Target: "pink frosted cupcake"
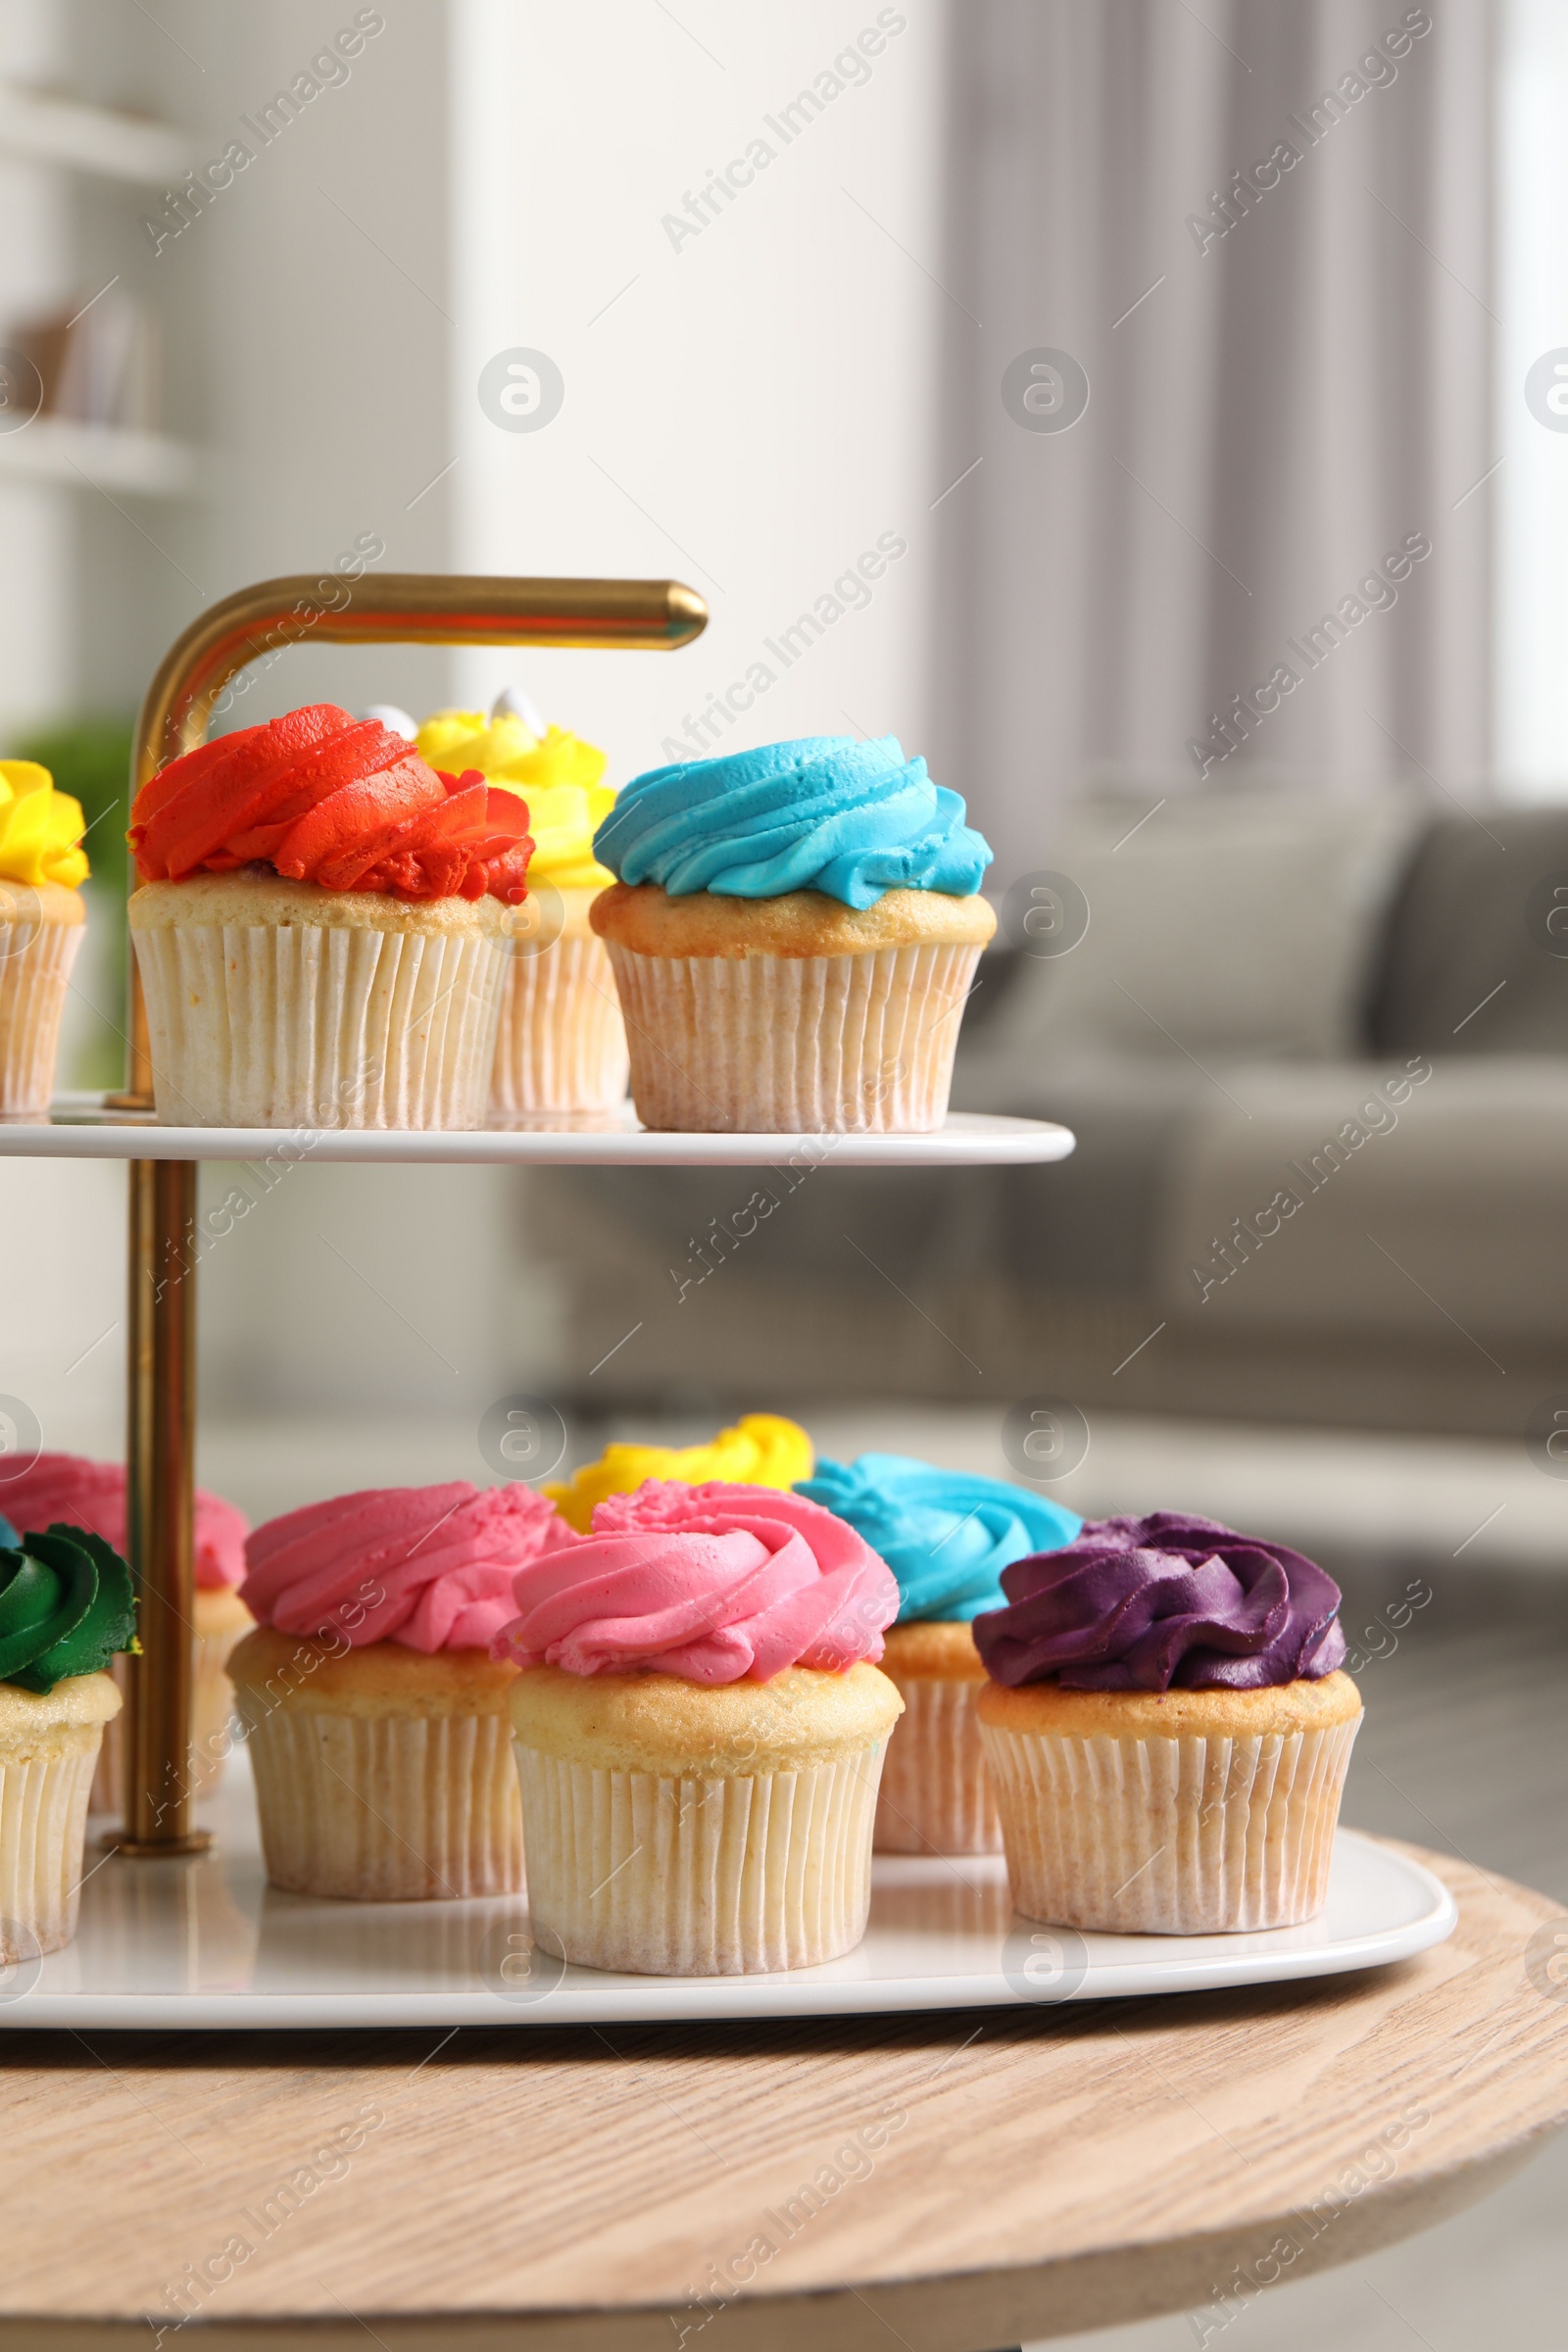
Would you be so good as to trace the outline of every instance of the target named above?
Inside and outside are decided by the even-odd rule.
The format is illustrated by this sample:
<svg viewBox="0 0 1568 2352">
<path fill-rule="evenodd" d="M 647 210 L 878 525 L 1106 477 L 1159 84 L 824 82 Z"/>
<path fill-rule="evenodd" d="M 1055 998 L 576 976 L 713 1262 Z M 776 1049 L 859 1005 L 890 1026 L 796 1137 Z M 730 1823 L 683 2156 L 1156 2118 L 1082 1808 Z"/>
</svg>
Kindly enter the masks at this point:
<svg viewBox="0 0 1568 2352">
<path fill-rule="evenodd" d="M 253 1621 L 235 1590 L 245 1575 L 246 1518 L 230 1501 L 198 1488 L 195 1498 L 194 1675 L 189 1778 L 191 1793 L 200 1796 L 217 1785 L 228 1747 L 232 1692 L 226 1670 L 227 1655 Z M 125 1472 L 122 1466 L 65 1453 L 43 1453 L 20 1476 L 0 1486 L 0 1506 L 20 1530 L 41 1530 L 61 1522 L 97 1534 L 119 1553 L 126 1552 Z M 121 1717 L 108 1723 L 92 1791 L 92 1811 L 120 1812 L 123 1806 L 123 1739 Z M 123 1659 L 115 1665 L 116 1681 L 124 1689 Z"/>
<path fill-rule="evenodd" d="M 580 1542 L 550 1503 L 522 1483 L 487 1490 L 461 1483 L 362 1493 L 308 1506 L 269 1522 L 250 1536 L 244 1598 L 260 1622 L 236 1648 L 229 1665 L 254 1765 L 264 1851 L 271 1884 L 300 1893 L 386 1901 L 514 1892 L 523 1886 L 522 1822 L 508 1745 L 508 1696 L 517 1670 L 489 1656 L 491 1642 L 514 1610 L 513 1580 L 525 1564 Z"/>
<path fill-rule="evenodd" d="M 509 1693 L 529 1855 L 529 1907 L 535 1937 L 572 1962 L 648 1974 L 714 1975 L 808 1967 L 852 1948 L 865 1933 L 872 1827 L 885 1746 L 903 1701 L 875 1665 L 900 1599 L 893 1574 L 852 1528 L 804 1496 L 750 1487 L 651 1482 L 596 1505 L 591 1536 L 524 1567 L 514 1580 L 516 1614 L 495 1641 L 492 1654 L 520 1668 Z"/>
</svg>

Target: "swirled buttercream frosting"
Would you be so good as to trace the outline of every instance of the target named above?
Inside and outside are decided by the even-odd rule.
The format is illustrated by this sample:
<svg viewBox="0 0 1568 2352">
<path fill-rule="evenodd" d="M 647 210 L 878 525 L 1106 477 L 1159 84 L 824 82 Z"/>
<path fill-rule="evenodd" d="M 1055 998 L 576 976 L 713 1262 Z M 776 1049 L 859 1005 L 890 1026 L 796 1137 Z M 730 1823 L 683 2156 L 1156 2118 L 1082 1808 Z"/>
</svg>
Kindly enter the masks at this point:
<svg viewBox="0 0 1568 2352">
<path fill-rule="evenodd" d="M 579 1467 L 567 1484 L 546 1484 L 542 1489 L 572 1527 L 585 1534 L 590 1530 L 595 1506 L 612 1494 L 633 1492 L 650 1480 L 674 1481 L 689 1485 L 720 1484 L 789 1490 L 810 1475 L 815 1455 L 808 1434 L 796 1422 L 779 1415 L 758 1413 L 743 1416 L 737 1425 L 720 1430 L 711 1441 L 682 1448 L 634 1444 L 611 1444 L 596 1462 Z"/>
<path fill-rule="evenodd" d="M 550 1664 L 580 1676 L 659 1671 L 707 1687 L 750 1680 L 765 1683 L 792 1665 L 836 1672 L 882 1656 L 884 1630 L 898 1613 L 898 1588 L 889 1569 L 851 1527 L 802 1495 L 741 1486 L 650 1481 L 634 1494 L 612 1495 L 595 1508 L 592 1534 L 567 1551 L 533 1562 L 514 1578 L 515 1614 L 493 1644 L 493 1654 L 525 1665 Z"/>
<path fill-rule="evenodd" d="M 815 890 L 856 908 L 867 908 L 893 888 L 968 897 L 976 893 L 993 852 L 966 822 L 963 799 L 930 780 L 923 759 L 906 760 L 896 737 L 880 739 L 808 738 L 649 771 L 626 785 L 595 837 L 595 854 L 622 882 L 658 884 L 672 898 L 703 891 L 747 899 L 766 899 L 801 890 Z"/>
<path fill-rule="evenodd" d="M 1079 1517 L 1063 1507 L 1006 1482 L 947 1471 L 911 1457 L 870 1451 L 847 1466 L 827 1459 L 797 1490 L 852 1525 L 892 1569 L 900 1588 L 899 1623 L 917 1620 L 966 1621 L 1003 1602 L 1001 1571 L 1017 1559 L 1068 1544 L 1083 1525 Z"/>
<path fill-rule="evenodd" d="M 0 1681 L 44 1695 L 63 1680 L 104 1671 L 117 1654 L 134 1645 L 136 1606 L 129 1568 L 117 1551 L 95 1535 L 69 1525 L 24 1535 L 19 1544 L 0 1549 Z"/>
<path fill-rule="evenodd" d="M 88 859 L 80 845 L 85 828 L 81 804 L 74 797 L 56 790 L 49 770 L 33 761 L 0 760 L 0 880 L 36 888 L 46 882 L 74 888 L 88 877 Z"/>
<path fill-rule="evenodd" d="M 388 1640 L 429 1654 L 441 1649 L 485 1648 L 513 1611 L 513 1579 L 525 1563 L 579 1541 L 545 1497 L 520 1482 L 481 1491 L 466 1481 L 423 1488 L 368 1491 L 303 1507 L 258 1527 L 247 1542 L 248 1574 L 240 1595 L 261 1623 L 303 1637 L 334 1637 L 358 1647 Z"/>
<path fill-rule="evenodd" d="M 59 1523 L 89 1530 L 121 1554 L 126 1550 L 126 1484 L 123 1466 L 70 1454 L 46 1452 L 38 1455 L 28 1468 L 0 1489 L 9 1515 L 18 1525 L 41 1527 Z M 198 1587 L 211 1590 L 237 1585 L 245 1574 L 245 1541 L 250 1523 L 233 1503 L 200 1488 L 195 1493 L 195 1579 Z"/>
<path fill-rule="evenodd" d="M 1322 1568 L 1285 1544 L 1247 1536 L 1198 1516 L 1163 1511 L 1141 1519 L 1117 1518 L 1086 1523 L 1076 1541 L 1056 1551 L 1016 1561 L 1001 1575 L 1007 1605 L 974 1619 L 975 1642 L 992 1680 L 1011 1687 L 1054 1678 L 1064 1689 L 1162 1691 L 1174 1688 L 1252 1689 L 1325 1677 L 1343 1664 L 1347 1644 L 1337 1617 L 1341 1590 Z"/>
<path fill-rule="evenodd" d="M 530 883 L 559 889 L 607 887 L 614 877 L 593 858 L 594 831 L 614 805 L 615 792 L 602 782 L 607 755 L 586 741 L 553 724 L 536 736 L 519 716 L 449 710 L 433 713 L 418 730 L 415 747 L 434 767 L 481 773 L 489 783 L 525 797 L 534 848 L 528 870 Z"/>
<path fill-rule="evenodd" d="M 311 882 L 330 891 L 383 893 L 411 901 L 490 896 L 521 903 L 531 848 L 527 808 L 515 792 L 492 789 L 477 771 L 458 776 L 436 771 L 400 736 L 373 719 L 356 720 L 338 707 L 319 704 L 211 742 L 173 760 L 141 788 L 134 801 L 128 836 L 141 881 L 179 880 L 197 873 L 227 873 L 259 862 L 286 879 Z"/>
</svg>

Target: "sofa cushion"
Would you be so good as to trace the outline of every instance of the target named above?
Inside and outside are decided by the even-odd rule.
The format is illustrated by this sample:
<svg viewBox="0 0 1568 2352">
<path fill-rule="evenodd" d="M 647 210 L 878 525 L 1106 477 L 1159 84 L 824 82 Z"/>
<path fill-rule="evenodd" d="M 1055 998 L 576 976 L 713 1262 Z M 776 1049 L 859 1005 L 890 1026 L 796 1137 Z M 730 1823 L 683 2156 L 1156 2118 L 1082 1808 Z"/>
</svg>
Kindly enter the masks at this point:
<svg viewBox="0 0 1568 2352">
<path fill-rule="evenodd" d="M 1568 909 L 1568 808 L 1487 808 L 1484 818 L 1456 815 L 1434 821 L 1415 853 L 1392 910 L 1371 994 L 1368 1023 L 1373 1050 L 1394 1055 L 1568 1053 L 1568 911 L 1547 931 L 1552 890 L 1559 881 L 1565 894 L 1555 906 Z"/>
<path fill-rule="evenodd" d="M 1042 867 L 1068 873 L 1088 900 L 1091 921 L 1080 944 L 1060 956 L 1030 958 L 986 1030 L 984 1058 L 997 1072 L 1108 1053 L 1168 1059 L 1189 1054 L 1319 1060 L 1363 1051 L 1361 1024 L 1367 985 L 1385 913 L 1422 816 L 1417 803 L 1385 792 L 1349 800 L 1326 792 L 1250 788 L 1218 792 L 1175 792 L 1151 815 L 1157 794 L 1096 797 L 1072 807 Z"/>
</svg>

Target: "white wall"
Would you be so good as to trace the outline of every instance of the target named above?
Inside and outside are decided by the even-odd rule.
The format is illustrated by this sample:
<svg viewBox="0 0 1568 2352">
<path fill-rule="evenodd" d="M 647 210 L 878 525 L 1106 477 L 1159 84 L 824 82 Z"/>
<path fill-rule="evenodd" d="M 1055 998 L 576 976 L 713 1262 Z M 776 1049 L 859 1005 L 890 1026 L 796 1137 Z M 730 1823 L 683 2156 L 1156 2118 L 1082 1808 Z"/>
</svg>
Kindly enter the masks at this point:
<svg viewBox="0 0 1568 2352">
<path fill-rule="evenodd" d="M 878 0 L 799 0 L 788 12 L 697 0 L 672 15 L 635 0 L 572 12 L 532 0 L 453 0 L 454 279 L 459 327 L 452 341 L 454 555 L 464 569 L 677 576 L 705 595 L 712 617 L 699 645 L 674 657 L 465 656 L 458 672 L 476 701 L 518 672 L 550 713 L 608 746 L 615 781 L 661 760 L 661 744 L 760 661 L 776 679 L 718 740 L 740 746 L 801 734 L 896 731 L 916 751 L 927 732 L 930 503 L 942 488 L 932 445 L 935 342 L 946 299 L 923 271 L 939 267 L 941 8 L 923 0 L 882 12 L 897 31 L 791 143 L 767 124 L 878 20 Z M 475 383 L 490 355 L 514 346 L 543 349 L 565 377 L 564 406 L 543 431 L 508 433 L 481 413 Z M 884 532 L 907 541 L 862 609 L 846 611 L 790 669 L 765 648 Z M 707 226 L 674 242 L 661 220 L 760 137 L 776 152 Z"/>
<path fill-rule="evenodd" d="M 1568 346 L 1568 18 L 1558 0 L 1505 0 L 1499 15 L 1497 272 L 1500 319 L 1495 338 L 1498 467 L 1492 485 L 1497 515 L 1497 612 L 1494 695 L 1495 767 L 1505 789 L 1523 799 L 1568 798 L 1568 432 L 1547 428 L 1525 405 L 1526 374 L 1541 355 Z"/>
</svg>

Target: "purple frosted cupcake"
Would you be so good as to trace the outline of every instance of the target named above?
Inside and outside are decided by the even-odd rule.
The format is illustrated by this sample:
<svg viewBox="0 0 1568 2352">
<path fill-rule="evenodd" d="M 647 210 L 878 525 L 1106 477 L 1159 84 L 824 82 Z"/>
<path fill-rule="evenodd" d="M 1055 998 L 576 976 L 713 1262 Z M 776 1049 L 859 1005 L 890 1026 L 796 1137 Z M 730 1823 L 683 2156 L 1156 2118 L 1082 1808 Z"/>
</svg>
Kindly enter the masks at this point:
<svg viewBox="0 0 1568 2352">
<path fill-rule="evenodd" d="M 1279 1927 L 1308 1919 L 1322 1908 L 1343 1786 L 1361 1710 L 1338 1619 L 1341 1592 L 1325 1571 L 1295 1550 L 1187 1514 L 1087 1522 L 1074 1544 L 1012 1563 L 1000 1577 L 1007 1605 L 975 1617 L 972 1633 L 989 1677 L 978 1706 L 987 1766 L 997 1794 L 1014 1902 L 1024 1915 L 1084 1929 L 1187 1935 Z"/>
</svg>

